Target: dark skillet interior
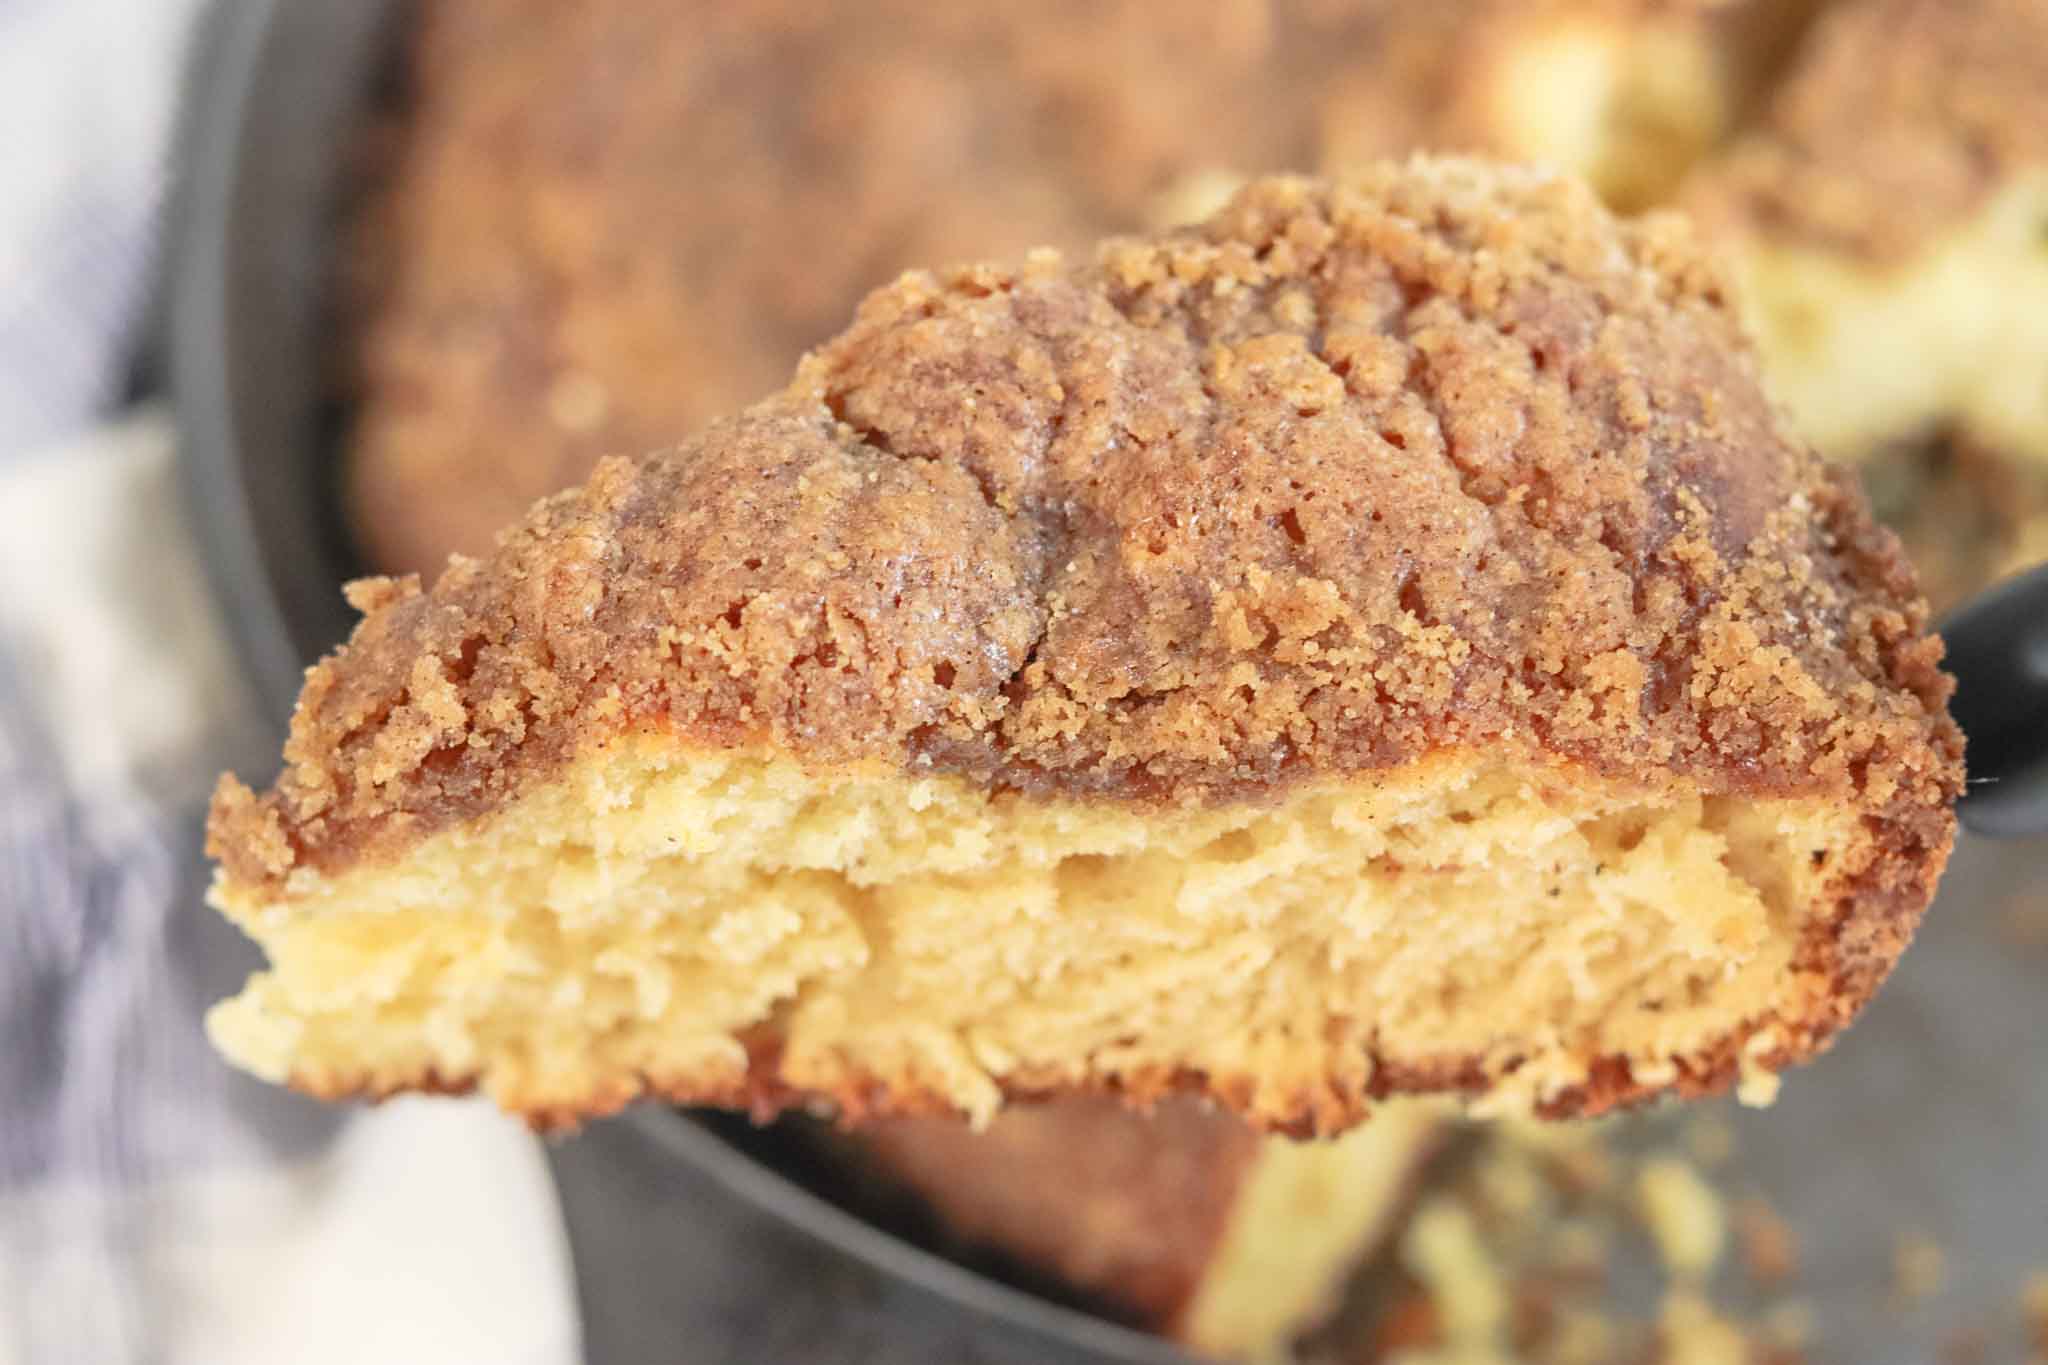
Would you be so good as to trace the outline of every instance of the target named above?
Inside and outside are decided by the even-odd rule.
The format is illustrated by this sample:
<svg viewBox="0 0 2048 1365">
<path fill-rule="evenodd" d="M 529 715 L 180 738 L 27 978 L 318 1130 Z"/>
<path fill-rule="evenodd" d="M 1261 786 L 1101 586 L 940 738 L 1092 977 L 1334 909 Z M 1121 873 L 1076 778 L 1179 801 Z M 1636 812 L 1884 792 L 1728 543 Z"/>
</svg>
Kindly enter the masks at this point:
<svg viewBox="0 0 2048 1365">
<path fill-rule="evenodd" d="M 325 282 L 340 147 L 362 106 L 364 72 L 375 68 L 392 6 L 376 3 L 329 4 L 262 0 L 213 8 L 196 45 L 181 140 L 170 261 L 170 369 L 178 416 L 186 488 L 215 588 L 264 706 L 282 731 L 306 665 L 343 638 L 353 622 L 336 586 L 359 571 L 339 521 L 332 454 L 340 416 L 326 380 L 331 317 Z"/>
<path fill-rule="evenodd" d="M 215 8 L 196 48 L 183 130 L 170 262 L 170 372 L 177 405 L 184 484 L 213 585 L 266 712 L 281 736 L 306 665 L 344 638 L 353 622 L 338 585 L 363 570 L 339 515 L 338 451 L 347 413 L 335 393 L 331 359 L 337 324 L 329 286 L 338 219 L 345 206 L 349 139 L 372 103 L 401 7 L 392 0 L 248 0 Z M 938 1254 L 936 1232 L 902 1201 L 849 1181 L 810 1126 L 785 1124 L 760 1129 L 730 1116 L 691 1116 L 649 1108 L 614 1123 L 614 1134 L 666 1159 L 688 1162 L 739 1205 L 800 1230 L 868 1275 L 943 1299 L 950 1307 L 1028 1334 L 1043 1360 L 1173 1362 L 1186 1358 L 1159 1341 L 1054 1296 L 1009 1266 L 960 1264 Z M 573 1208 L 569 1222 L 580 1266 L 584 1250 Z"/>
</svg>

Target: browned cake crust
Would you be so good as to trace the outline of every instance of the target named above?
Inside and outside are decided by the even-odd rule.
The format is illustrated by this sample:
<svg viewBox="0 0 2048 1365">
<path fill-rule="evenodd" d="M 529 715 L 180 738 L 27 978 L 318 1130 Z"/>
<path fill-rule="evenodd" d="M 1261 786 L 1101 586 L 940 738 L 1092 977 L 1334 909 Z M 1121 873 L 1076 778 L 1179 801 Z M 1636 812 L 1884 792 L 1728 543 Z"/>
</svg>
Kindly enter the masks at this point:
<svg viewBox="0 0 2048 1365">
<path fill-rule="evenodd" d="M 1157 805 L 1264 799 L 1307 779 L 1380 771 L 1454 748 L 1526 744 L 1602 775 L 1728 794 L 1814 798 L 1860 808 L 1872 837 L 1865 855 L 1829 872 L 1838 905 L 1801 951 L 1838 986 L 1814 1017 L 1788 1021 L 1782 1062 L 1807 1055 L 1852 1014 L 1906 944 L 1951 842 L 1962 746 L 1911 572 L 1848 479 L 1788 439 L 1763 397 L 1717 281 L 1675 219 L 1616 222 L 1573 183 L 1454 160 L 1381 167 L 1340 183 L 1261 181 L 1201 228 L 1105 244 L 1090 261 L 913 273 L 869 298 L 852 327 L 807 359 L 787 391 L 651 461 L 605 461 L 587 487 L 541 502 L 484 560 L 458 562 L 433 588 L 379 579 L 354 590 L 366 616 L 347 648 L 310 671 L 276 787 L 260 797 L 229 778 L 217 794 L 209 843 L 237 882 L 275 885 L 295 870 L 397 858 L 428 832 L 500 807 L 608 739 L 662 729 L 701 746 L 766 745 L 818 766 L 865 758 L 1018 791 Z M 1552 1107 L 1597 1107 L 1651 1090 L 1622 1068 Z M 1724 1085 L 1735 1069 L 1734 1044 L 1679 1089 Z M 1375 1088 L 1462 1084 L 1385 1070 Z M 852 1112 L 907 1103 L 894 1094 L 842 1096 Z M 772 1056 L 749 1082 L 776 1096 Z"/>
<path fill-rule="evenodd" d="M 1729 216 L 1786 239 L 1890 262 L 1903 259 L 1951 225 L 1963 220 L 2018 171 L 2048 161 L 2048 7 L 2037 0 L 1841 0 L 1823 13 L 1756 128 L 1699 185 L 1689 202 L 1708 218 Z"/>
<path fill-rule="evenodd" d="M 1049 1105 L 1016 1107 L 983 1133 L 944 1119 L 903 1119 L 872 1125 L 860 1135 L 860 1149 L 873 1167 L 926 1202 L 951 1235 L 966 1247 L 993 1248 L 1082 1292 L 1099 1297 L 1153 1330 L 1169 1331 L 1190 1305 L 1225 1235 L 1233 1201 L 1261 1149 L 1259 1135 L 1233 1116 L 1184 1100 L 1167 1102 L 1141 1117 L 1109 1099 L 1084 1097 Z"/>
</svg>

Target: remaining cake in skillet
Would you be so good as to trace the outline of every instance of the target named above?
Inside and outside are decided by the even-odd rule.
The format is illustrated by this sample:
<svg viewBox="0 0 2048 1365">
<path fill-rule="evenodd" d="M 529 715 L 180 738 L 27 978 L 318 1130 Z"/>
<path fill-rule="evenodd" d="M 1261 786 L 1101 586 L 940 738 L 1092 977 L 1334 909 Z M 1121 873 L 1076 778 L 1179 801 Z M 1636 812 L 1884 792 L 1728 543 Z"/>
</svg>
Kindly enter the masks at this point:
<svg viewBox="0 0 2048 1365">
<path fill-rule="evenodd" d="M 1731 131 L 1818 7 L 1818 0 L 1460 0 L 1445 4 L 1396 2 L 1379 6 L 1388 17 L 1369 45 L 1348 58 L 1318 109 L 1321 166 L 1330 171 L 1410 149 L 1487 151 L 1581 173 L 1617 209 L 1638 210 L 1666 201 L 1687 170 Z"/>
<path fill-rule="evenodd" d="M 1754 129 L 1698 171 L 1685 196 L 1735 252 L 1738 285 L 1765 360 L 1766 380 L 1825 454 L 1863 466 L 1881 516 L 1899 527 L 1938 607 L 1950 604 L 2048 553 L 2048 272 L 2048 7 L 2031 0 L 1838 0 L 1808 34 Z"/>
<path fill-rule="evenodd" d="M 1852 460 L 1946 422 L 1989 448 L 2048 461 L 2048 251 L 2042 248 L 2048 203 L 2048 8 L 2034 0 L 1841 0 L 1818 19 L 1754 130 L 1701 170 L 1686 197 L 1714 229 L 1738 246 L 1739 276 L 1772 384 L 1825 454 Z"/>
<path fill-rule="evenodd" d="M 277 784 L 263 796 L 225 780 L 211 820 L 219 905 L 266 948 L 273 964 L 210 1021 L 230 1057 L 320 1095 L 476 1085 L 537 1121 L 570 1120 L 650 1095 L 755 1108 L 828 1101 L 849 1117 L 929 1109 L 987 1120 L 1011 1097 L 1095 1090 L 1205 1093 L 1271 1130 L 1338 1132 L 1387 1094 L 1454 1091 L 1492 1108 L 1586 1113 L 1665 1091 L 1699 1094 L 1812 1056 L 1876 988 L 1911 935 L 1950 848 L 1961 748 L 1911 572 L 1850 481 L 1780 429 L 1712 271 L 1675 218 L 1615 221 L 1576 182 L 1474 162 L 1418 160 L 1338 182 L 1261 181 L 1196 230 L 1108 242 L 1089 260 L 910 274 L 875 294 L 779 395 L 646 462 L 610 461 L 424 591 L 408 580 L 359 585 L 364 620 L 345 649 L 309 672 Z"/>
<path fill-rule="evenodd" d="M 374 566 L 437 573 L 450 549 L 478 553 L 534 499 L 581 480 L 601 454 L 642 454 L 775 389 L 802 352 L 835 332 L 863 294 L 908 266 L 1005 255 L 1048 244 L 1076 250 L 1102 236 L 1205 215 L 1244 172 L 1331 168 L 1414 149 L 1490 151 L 1584 170 L 1628 199 L 1678 173 L 1727 119 L 1754 17 L 1798 9 L 1786 0 L 1723 8 L 1645 0 L 1306 0 L 955 5 L 899 0 L 835 7 L 770 0 L 679 4 L 634 0 L 426 0 L 410 9 L 400 91 L 371 148 L 369 188 L 346 251 L 345 385 L 355 402 L 345 477 L 352 525 Z"/>
<path fill-rule="evenodd" d="M 915 1195 L 936 1216 L 952 1246 L 970 1257 L 993 1251 L 1012 1267 L 1063 1284 L 1137 1323 L 1212 1356 L 1251 1360 L 1284 1359 L 1284 1349 L 1330 1314 L 1345 1283 L 1395 1226 L 1447 1131 L 1441 1108 L 1427 1101 L 1389 1102 L 1357 1129 L 1324 1143 L 1260 1137 L 1231 1116 L 1183 1099 L 1164 1102 L 1150 1115 L 1137 1114 L 1108 1098 L 1082 1097 L 1008 1109 L 981 1133 L 938 1117 L 880 1120 L 855 1136 L 865 1164 L 884 1180 Z"/>
</svg>

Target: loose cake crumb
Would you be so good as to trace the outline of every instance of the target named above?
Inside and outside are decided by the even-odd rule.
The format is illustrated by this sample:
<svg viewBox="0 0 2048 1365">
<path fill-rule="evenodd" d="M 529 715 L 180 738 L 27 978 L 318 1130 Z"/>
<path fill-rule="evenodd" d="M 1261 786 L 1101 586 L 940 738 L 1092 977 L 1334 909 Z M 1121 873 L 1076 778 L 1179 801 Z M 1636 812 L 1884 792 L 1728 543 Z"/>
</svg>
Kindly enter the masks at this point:
<svg viewBox="0 0 2048 1365">
<path fill-rule="evenodd" d="M 1920 1302 L 1939 1292 L 1946 1277 L 1946 1256 L 1941 1246 L 1923 1232 L 1906 1230 L 1895 1238 L 1892 1261 L 1892 1282 L 1895 1301 L 1903 1305 Z"/>
<path fill-rule="evenodd" d="M 1725 1215 L 1721 1199 L 1691 1164 L 1675 1156 L 1660 1156 L 1647 1161 L 1638 1173 L 1637 1196 L 1644 1222 L 1656 1241 L 1667 1268 L 1684 1281 L 1705 1279 L 1719 1262 L 1726 1236 Z"/>
<path fill-rule="evenodd" d="M 1745 1268 L 1752 1281 L 1762 1288 L 1780 1288 L 1798 1272 L 1798 1243 L 1792 1228 L 1769 1204 L 1759 1198 L 1747 1198 L 1736 1206 L 1735 1223 Z"/>
<path fill-rule="evenodd" d="M 1996 920 L 1999 936 L 2008 945 L 2031 951 L 2048 949 L 2048 895 L 2037 889 L 2027 889 L 2006 899 L 2000 908 Z"/>
<path fill-rule="evenodd" d="M 1659 1318 L 1660 1365 L 1750 1365 L 1751 1338 L 1734 1322 L 1716 1311 L 1696 1290 L 1676 1289 L 1667 1294 Z"/>
<path fill-rule="evenodd" d="M 1628 1158 L 1609 1149 L 1610 1127 L 1584 1124 L 1564 1138 L 1549 1128 L 1504 1123 L 1479 1125 L 1470 1135 L 1467 1160 L 1446 1169 L 1426 1202 L 1457 1231 L 1458 1264 L 1486 1268 L 1476 1278 L 1503 1294 L 1511 1307 L 1503 1331 L 1458 1339 L 1443 1327 L 1451 1311 L 1436 1295 L 1437 1280 L 1393 1289 L 1393 1300 L 1380 1315 L 1375 1364 L 1444 1365 L 1476 1360 L 1513 1361 L 1521 1365 L 1610 1365 L 1621 1360 L 1680 1365 L 1742 1359 L 1749 1365 L 1795 1365 L 1813 1336 L 1813 1310 L 1804 1299 L 1779 1299 L 1762 1312 L 1741 1313 L 1712 1296 L 1713 1270 L 1722 1257 L 1722 1197 L 1685 1155 L 1691 1124 L 1671 1124 L 1668 1143 L 1638 1157 L 1633 1180 L 1598 1189 L 1572 1177 L 1566 1161 L 1600 1149 L 1615 1166 Z M 1634 1277 L 1615 1274 L 1619 1257 L 1639 1255 L 1639 1234 L 1657 1244 L 1664 1267 L 1657 1314 L 1645 1320 L 1629 1301 Z M 1507 1187 L 1519 1190 L 1522 1172 L 1534 1172 L 1545 1189 L 1539 1196 L 1501 1198 L 1502 1171 L 1516 1171 Z M 1783 1249 L 1771 1289 L 1783 1289 L 1797 1270 Z M 1455 1242 L 1440 1225 L 1432 1230 L 1444 1245 Z M 1400 1351 L 1388 1330 L 1401 1324 Z"/>
<path fill-rule="evenodd" d="M 1434 1198 L 1422 1205 L 1403 1241 L 1402 1258 L 1412 1273 L 1427 1287 L 1445 1343 L 1459 1351 L 1499 1348 L 1508 1322 L 1511 1297 L 1499 1269 L 1491 1257 L 1469 1211 L 1450 1198 Z"/>
<path fill-rule="evenodd" d="M 2019 1295 L 2020 1310 L 2033 1350 L 2044 1357 L 2048 1357 L 2048 1266 L 2028 1272 Z"/>
<path fill-rule="evenodd" d="M 1604 1313 L 1580 1307 L 1570 1307 L 1561 1312 L 1542 1356 L 1544 1365 L 1609 1365 L 1616 1357 L 1620 1334 L 1612 1318 Z"/>
<path fill-rule="evenodd" d="M 1476 1175 L 1480 1192 L 1494 1214 L 1513 1219 L 1525 1219 L 1541 1216 L 1549 1201 L 1549 1191 L 1531 1156 L 1523 1149 L 1507 1146 L 1490 1151 L 1480 1159 Z"/>
</svg>

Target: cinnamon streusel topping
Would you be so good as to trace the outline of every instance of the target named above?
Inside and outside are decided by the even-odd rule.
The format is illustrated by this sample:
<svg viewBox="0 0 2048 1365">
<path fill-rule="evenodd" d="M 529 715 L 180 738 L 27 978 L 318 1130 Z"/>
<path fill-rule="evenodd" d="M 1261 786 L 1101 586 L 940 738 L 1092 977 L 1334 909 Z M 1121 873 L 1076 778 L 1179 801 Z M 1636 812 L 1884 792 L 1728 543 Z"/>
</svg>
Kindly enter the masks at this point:
<svg viewBox="0 0 2048 1365">
<path fill-rule="evenodd" d="M 1044 252 L 1015 265 L 910 273 L 868 298 L 851 327 L 807 358 L 786 390 L 657 458 L 604 461 L 586 487 L 543 501 L 483 559 L 459 561 L 427 592 L 414 580 L 371 580 L 352 589 L 366 617 L 347 647 L 309 672 L 276 788 L 260 797 L 228 778 L 217 797 L 210 845 L 245 883 L 398 854 L 428 832 L 501 806 L 608 738 L 660 726 L 700 745 L 770 744 L 815 765 L 865 762 L 963 774 L 998 788 L 1179 805 L 1259 798 L 1306 777 L 1382 770 L 1446 749 L 1511 740 L 1649 787 L 1681 779 L 1712 793 L 1814 796 L 1866 807 L 1904 848 L 1944 845 L 1961 747 L 1912 575 L 1849 481 L 1788 438 L 1762 395 L 1716 276 L 1675 218 L 1616 221 L 1574 182 L 1455 160 L 1381 166 L 1341 182 L 1261 180 L 1198 228 L 1109 242 L 1079 265 Z M 1878 876 L 1919 876 L 1911 856 L 1880 862 Z"/>
</svg>

